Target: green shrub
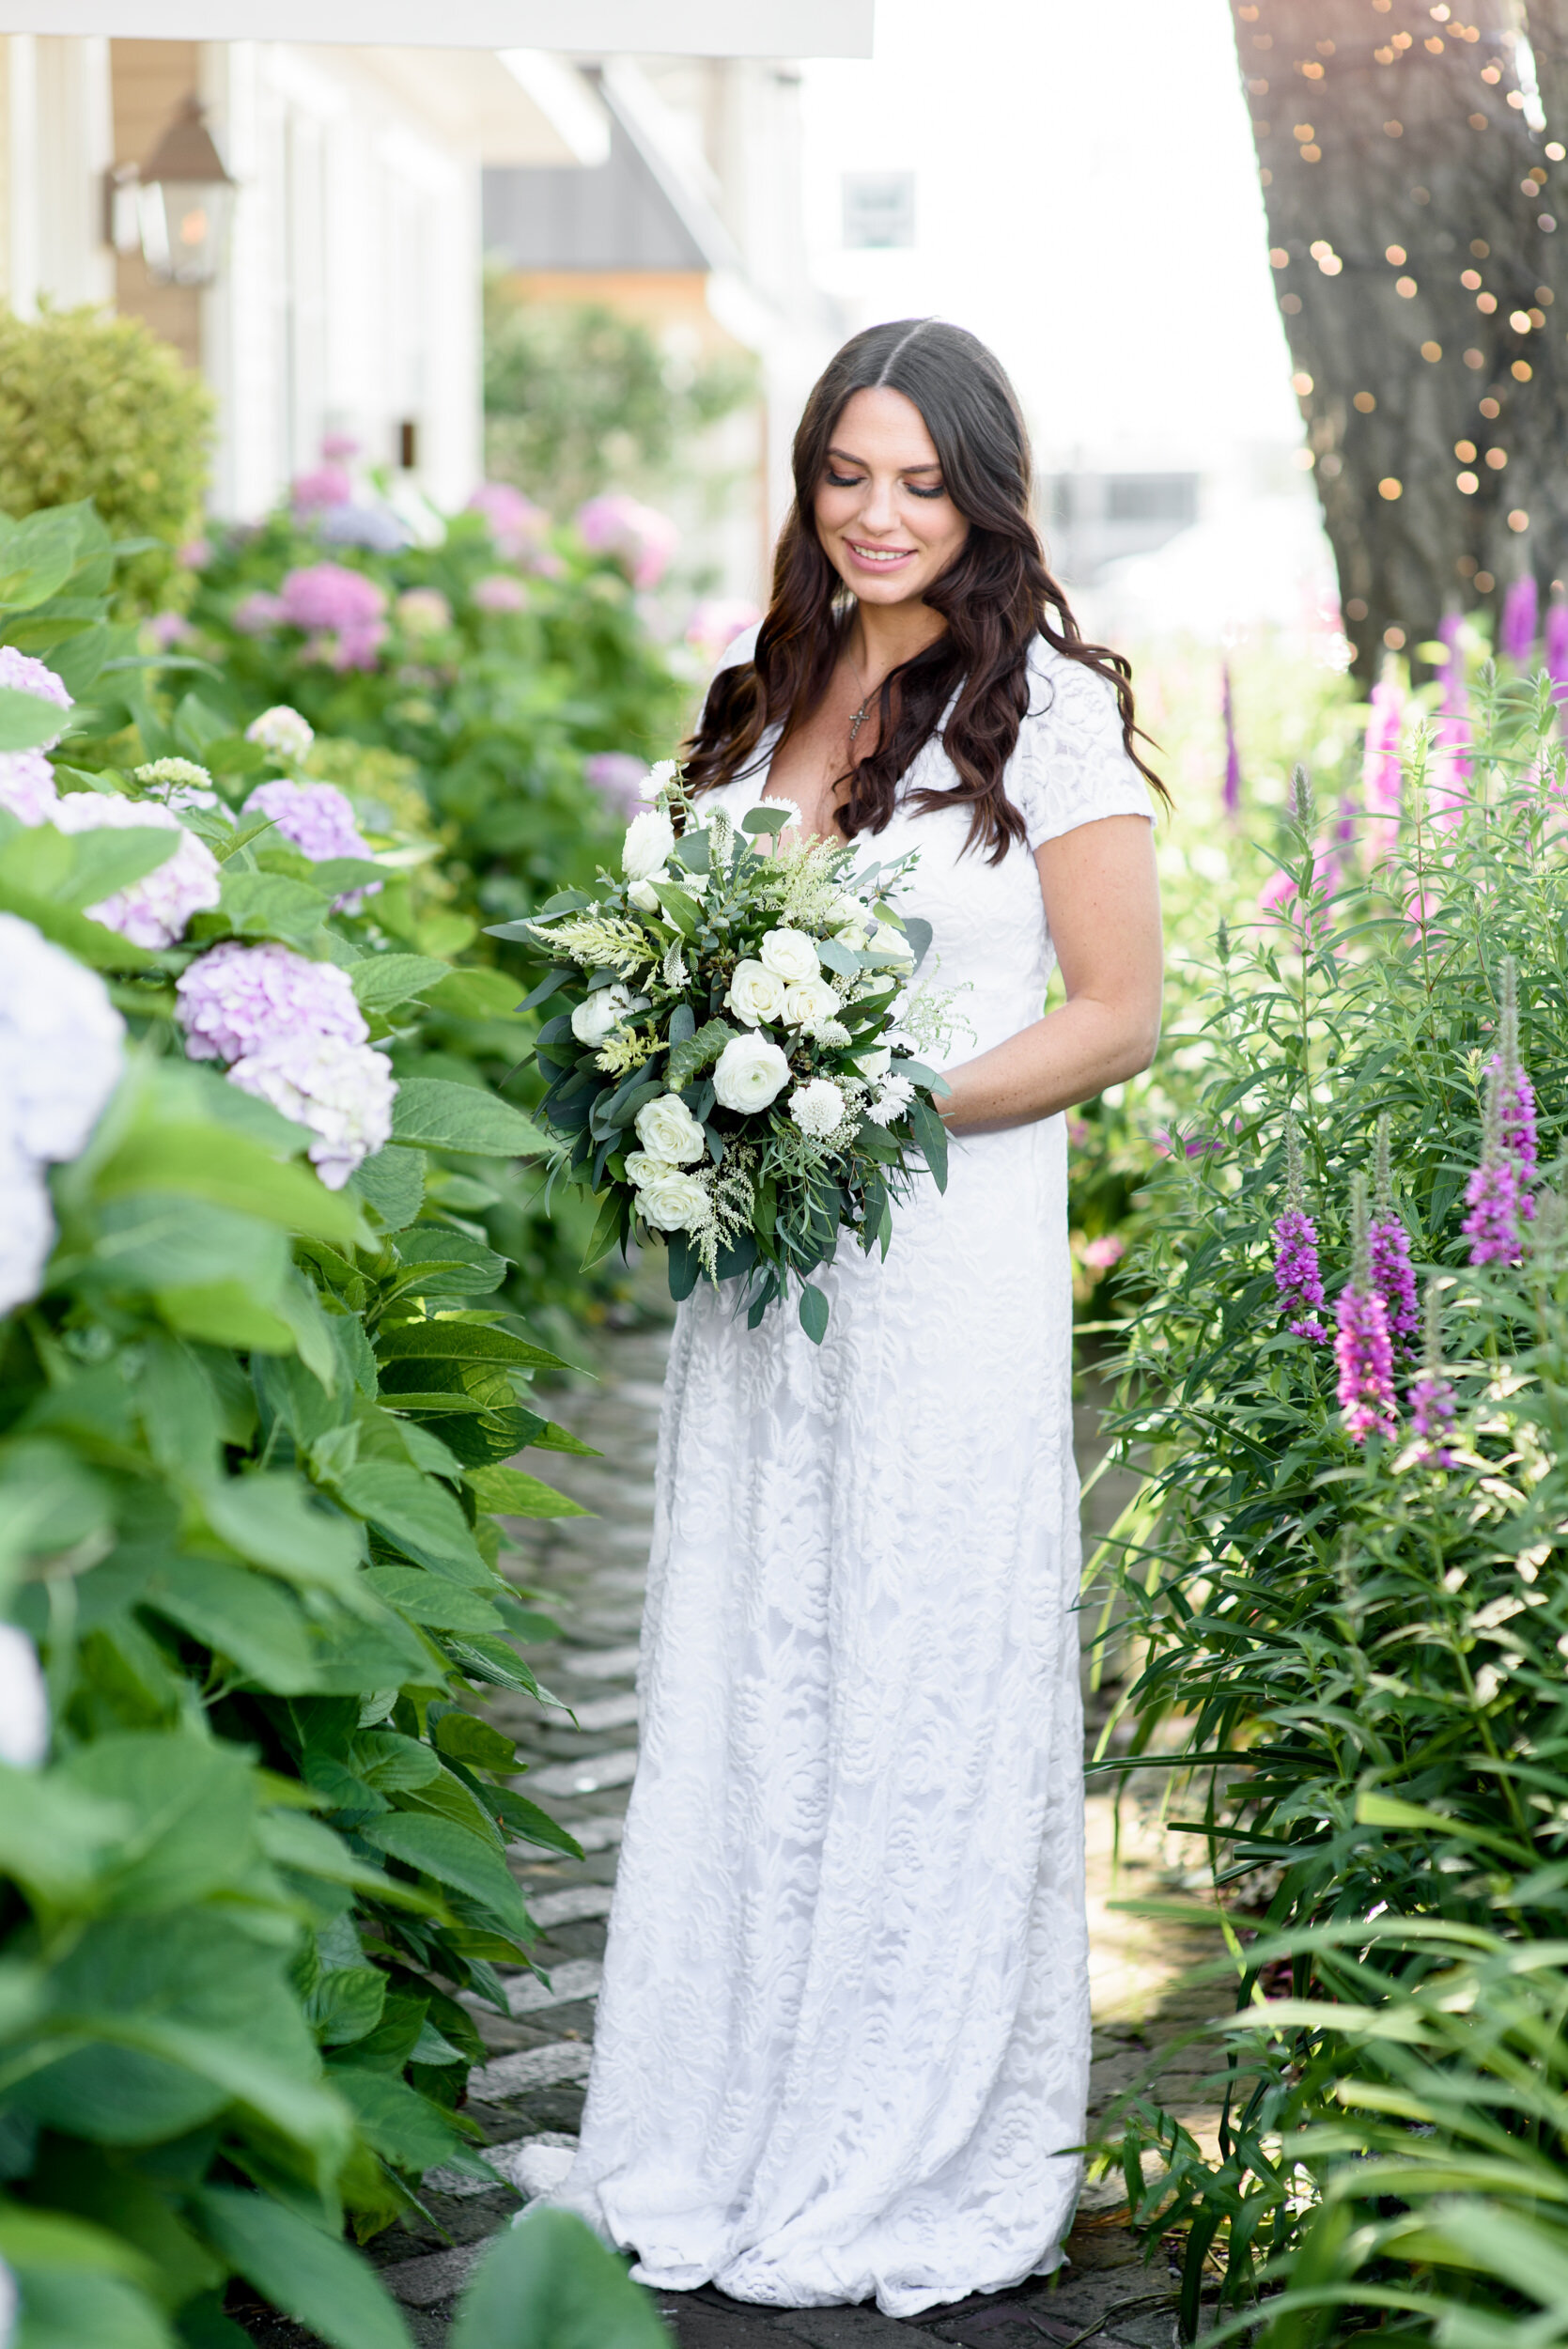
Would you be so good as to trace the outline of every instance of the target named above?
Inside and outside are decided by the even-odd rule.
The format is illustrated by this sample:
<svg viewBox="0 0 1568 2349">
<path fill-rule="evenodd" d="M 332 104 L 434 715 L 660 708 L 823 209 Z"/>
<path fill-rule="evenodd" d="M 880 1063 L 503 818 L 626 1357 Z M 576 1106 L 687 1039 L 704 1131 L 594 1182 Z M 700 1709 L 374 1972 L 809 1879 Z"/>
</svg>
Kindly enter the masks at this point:
<svg viewBox="0 0 1568 2349">
<path fill-rule="evenodd" d="M 122 610 L 149 612 L 164 601 L 177 573 L 174 549 L 199 530 L 213 412 L 211 394 L 171 350 L 136 319 L 113 317 L 86 307 L 23 319 L 0 310 L 0 511 L 18 517 L 90 499 L 115 539 L 159 541 L 130 559 L 119 581 Z"/>
<path fill-rule="evenodd" d="M 223 2337 L 218 2302 L 232 2273 L 342 2349 L 406 2344 L 403 2322 L 341 2230 L 367 2236 L 397 2217 L 433 2163 L 474 2169 L 476 2128 L 457 2108 L 482 2044 L 459 1991 L 507 2010 L 495 1965 L 525 1963 L 534 1930 L 505 1857 L 516 1840 L 575 1854 L 571 1839 L 507 1783 L 519 1766 L 511 1742 L 475 1716 L 483 1690 L 537 1691 L 514 1642 L 550 1628 L 500 1570 L 501 1516 L 559 1516 L 574 1505 L 508 1462 L 524 1448 L 582 1449 L 531 1405 L 533 1373 L 565 1366 L 521 1333 L 498 1296 L 507 1262 L 475 1237 L 468 1210 L 538 1138 L 477 1076 L 404 1080 L 389 1142 L 334 1190 L 304 1160 L 310 1132 L 183 1052 L 172 983 L 214 944 L 274 941 L 347 973 L 372 1036 L 416 1050 L 430 1003 L 486 981 L 436 955 L 406 879 L 425 850 L 382 834 L 389 863 L 313 863 L 267 827 L 197 803 L 172 828 L 75 829 L 0 812 L 0 907 L 13 941 L 42 938 L 102 979 L 125 1023 L 120 1077 L 85 1148 L 50 1176 L 57 1241 L 35 1283 L 4 1267 L 16 1305 L 0 1321 L 0 1662 L 14 1698 L 35 1650 L 46 1675 L 52 1745 L 42 1768 L 10 1725 L 0 1781 L 0 2256 L 19 2273 L 34 2346 Z M 139 668 L 91 675 L 116 636 L 100 623 L 107 535 L 87 510 L 0 527 L 0 626 L 92 687 L 99 732 L 139 712 L 145 751 L 202 760 L 234 807 L 274 762 L 192 695 L 161 718 Z M 194 834 L 216 857 L 220 896 L 167 948 L 136 944 L 88 911 L 160 868 Z M 49 1074 L 24 1041 L 10 1059 L 0 1124 L 8 1244 L 24 1237 L 39 1190 L 6 1121 Z M 142 805 L 163 784 L 74 766 L 85 737 L 68 734 L 54 769 L 63 787 Z M 62 713 L 10 690 L 0 697 L 0 748 L 23 749 L 58 728 Z M 372 879 L 407 908 L 412 945 L 341 898 Z"/>
</svg>

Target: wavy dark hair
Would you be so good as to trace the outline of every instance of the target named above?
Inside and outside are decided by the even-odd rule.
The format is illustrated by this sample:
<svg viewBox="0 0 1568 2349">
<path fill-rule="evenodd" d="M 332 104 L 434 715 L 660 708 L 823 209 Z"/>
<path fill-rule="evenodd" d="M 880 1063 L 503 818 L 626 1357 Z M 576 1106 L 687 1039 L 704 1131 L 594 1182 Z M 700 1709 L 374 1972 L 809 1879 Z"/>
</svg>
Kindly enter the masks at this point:
<svg viewBox="0 0 1568 2349">
<path fill-rule="evenodd" d="M 882 831 L 893 814 L 899 780 L 938 727 L 958 779 L 957 789 L 915 791 L 916 809 L 968 804 L 970 846 L 986 845 L 995 863 L 1024 832 L 1023 818 L 1003 789 L 1003 772 L 1029 707 L 1028 655 L 1035 635 L 1107 680 L 1116 694 L 1127 754 L 1163 801 L 1170 795 L 1139 754 L 1130 666 L 1123 655 L 1084 642 L 1063 591 L 1051 576 L 1032 516 L 1032 463 L 1026 427 L 1011 383 L 996 357 L 970 333 L 937 319 L 878 324 L 854 336 L 832 360 L 810 396 L 792 445 L 795 498 L 777 547 L 771 599 L 752 659 L 719 673 L 685 754 L 686 781 L 693 792 L 718 788 L 747 770 L 768 727 L 781 723 L 783 741 L 818 708 L 853 618 L 854 600 L 817 540 L 814 507 L 835 428 L 846 402 L 861 389 L 892 387 L 918 408 L 936 448 L 946 490 L 970 527 L 965 546 L 924 599 L 946 622 L 945 632 L 882 680 L 877 746 L 846 770 L 850 793 L 835 818 L 846 836 Z"/>
</svg>

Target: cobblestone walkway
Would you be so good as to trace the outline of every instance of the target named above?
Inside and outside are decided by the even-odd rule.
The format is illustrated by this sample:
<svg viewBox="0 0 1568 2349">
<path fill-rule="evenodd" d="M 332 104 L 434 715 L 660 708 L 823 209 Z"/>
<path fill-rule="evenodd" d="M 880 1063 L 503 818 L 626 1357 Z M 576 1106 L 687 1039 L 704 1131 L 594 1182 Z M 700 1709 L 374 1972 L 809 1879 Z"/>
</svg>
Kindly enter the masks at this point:
<svg viewBox="0 0 1568 2349">
<path fill-rule="evenodd" d="M 552 1455 L 550 1477 L 596 1515 L 518 1528 L 509 1572 L 546 1597 L 564 1637 L 529 1657 L 543 1682 L 573 1706 L 576 1729 L 521 1699 L 502 1698 L 490 1710 L 531 1756 L 525 1789 L 568 1827 L 587 1854 L 582 1864 L 515 1846 L 513 1867 L 548 1939 L 538 1956 L 551 1980 L 513 1976 L 510 2018 L 474 2009 L 490 2058 L 471 2080 L 471 2101 L 490 2139 L 489 2158 L 526 2198 L 545 2189 L 567 2165 L 580 2123 L 609 1904 L 635 1748 L 634 1679 L 665 1336 L 646 1330 L 608 1342 L 600 1384 L 558 1402 L 558 1415 L 604 1455 L 599 1460 Z M 660 2306 L 682 2349 L 760 2349 L 764 2341 L 844 2349 L 924 2341 L 988 2348 L 1163 2349 L 1175 2341 L 1170 2272 L 1143 2264 L 1121 2217 L 1120 2187 L 1110 2182 L 1086 2196 L 1060 2276 L 896 2323 L 869 2307 L 792 2311 L 753 2310 L 713 2291 L 660 2295 Z M 1223 1996 L 1185 1986 L 1181 1977 L 1210 1950 L 1181 1933 L 1117 1911 L 1111 1902 L 1172 1889 L 1159 1838 L 1125 1826 L 1118 1862 L 1109 1795 L 1089 1799 L 1090 1895 L 1095 2024 L 1092 2096 L 1094 2117 Z M 488 2237 L 517 2210 L 517 2198 L 438 2175 L 426 2183 L 428 2211 L 442 2233 L 402 2225 L 373 2247 L 421 2344 L 444 2344 L 454 2300 Z M 1204 2135 L 1211 2127 L 1197 2055 L 1174 2046 L 1160 2070 L 1163 2100 Z M 1091 1532 L 1110 1521 L 1121 1497 L 1105 1483 L 1088 1500 Z M 1080 1408 L 1079 1458 L 1094 1452 L 1094 1411 Z M 278 2349 L 300 2335 L 258 2333 Z"/>
</svg>

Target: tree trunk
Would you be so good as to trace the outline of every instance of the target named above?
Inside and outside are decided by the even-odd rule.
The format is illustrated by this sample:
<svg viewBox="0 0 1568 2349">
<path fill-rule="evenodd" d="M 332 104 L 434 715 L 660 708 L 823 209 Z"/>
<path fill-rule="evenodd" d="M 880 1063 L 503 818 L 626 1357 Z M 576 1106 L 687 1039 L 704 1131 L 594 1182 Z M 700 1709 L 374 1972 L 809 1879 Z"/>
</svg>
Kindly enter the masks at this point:
<svg viewBox="0 0 1568 2349">
<path fill-rule="evenodd" d="M 1473 26 L 1463 7 L 1417 7 L 1412 0 L 1233 0 L 1233 16 L 1265 196 L 1273 264 L 1326 525 L 1337 561 L 1345 627 L 1362 677 L 1375 674 L 1386 646 L 1413 647 L 1435 635 L 1445 610 L 1488 603 L 1528 570 L 1545 593 L 1568 568 L 1568 184 L 1547 144 L 1568 119 L 1568 0 L 1535 0 L 1529 10 L 1549 128 L 1531 129 L 1517 34 Z"/>
</svg>

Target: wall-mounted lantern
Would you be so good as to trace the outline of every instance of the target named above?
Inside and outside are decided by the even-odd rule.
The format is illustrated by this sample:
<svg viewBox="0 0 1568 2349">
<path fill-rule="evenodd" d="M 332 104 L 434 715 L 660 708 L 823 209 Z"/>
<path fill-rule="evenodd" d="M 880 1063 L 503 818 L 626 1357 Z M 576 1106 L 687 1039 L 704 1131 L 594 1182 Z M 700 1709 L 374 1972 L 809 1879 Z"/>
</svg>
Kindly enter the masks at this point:
<svg viewBox="0 0 1568 2349">
<path fill-rule="evenodd" d="M 216 282 L 224 260 L 236 189 L 206 125 L 204 105 L 194 96 L 187 100 L 149 159 L 140 166 L 119 166 L 108 175 L 105 188 L 108 239 L 121 252 L 140 246 L 150 276 L 158 283 L 202 288 Z"/>
</svg>

